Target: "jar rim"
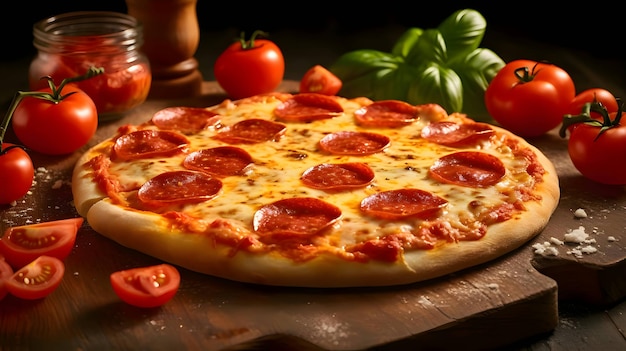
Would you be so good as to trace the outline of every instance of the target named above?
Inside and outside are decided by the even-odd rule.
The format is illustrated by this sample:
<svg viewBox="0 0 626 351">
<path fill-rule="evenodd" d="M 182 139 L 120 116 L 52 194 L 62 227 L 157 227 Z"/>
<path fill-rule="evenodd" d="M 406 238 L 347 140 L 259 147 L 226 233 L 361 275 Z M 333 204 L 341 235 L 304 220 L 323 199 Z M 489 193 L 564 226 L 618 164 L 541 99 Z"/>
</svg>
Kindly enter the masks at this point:
<svg viewBox="0 0 626 351">
<path fill-rule="evenodd" d="M 56 15 L 36 22 L 33 26 L 33 43 L 36 48 L 47 52 L 60 52 L 76 54 L 75 50 L 97 50 L 108 53 L 111 47 L 124 47 L 126 51 L 141 47 L 143 43 L 143 30 L 141 22 L 131 15 L 123 13 L 110 11 L 77 11 Z M 97 39 L 98 47 L 85 46 L 93 40 Z"/>
<path fill-rule="evenodd" d="M 126 37 L 130 35 L 134 36 L 137 32 L 141 33 L 141 23 L 134 17 L 124 13 L 109 11 L 76 11 L 61 14 L 49 17 L 36 22 L 33 26 L 33 32 L 35 36 L 47 35 L 58 36 L 121 36 Z"/>
</svg>

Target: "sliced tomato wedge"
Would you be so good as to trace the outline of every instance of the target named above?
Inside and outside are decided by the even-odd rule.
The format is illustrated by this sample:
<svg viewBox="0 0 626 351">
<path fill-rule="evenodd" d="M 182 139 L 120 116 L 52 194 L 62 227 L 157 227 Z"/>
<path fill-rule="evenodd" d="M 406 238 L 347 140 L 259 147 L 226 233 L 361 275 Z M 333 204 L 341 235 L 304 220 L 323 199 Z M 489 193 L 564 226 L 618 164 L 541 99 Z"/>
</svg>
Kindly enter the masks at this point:
<svg viewBox="0 0 626 351">
<path fill-rule="evenodd" d="M 76 241 L 77 232 L 84 220 L 82 217 L 45 222 L 8 228 L 0 239 L 0 254 L 4 256 L 7 262 L 15 269 L 21 268 L 34 260 L 38 257 L 43 255 L 50 256 L 63 260 L 69 255 Z"/>
<path fill-rule="evenodd" d="M 178 271 L 174 266 L 167 264 L 161 264 L 152 266 L 134 268 L 115 272 L 110 275 L 110 281 L 114 291 L 122 301 L 137 307 L 148 308 L 161 306 L 173 298 L 178 290 L 180 283 L 180 275 Z"/>
<path fill-rule="evenodd" d="M 0 300 L 1 300 L 6 296 L 8 292 L 6 288 L 6 282 L 13 274 L 14 273 L 12 267 L 5 261 L 4 257 L 0 256 Z"/>
<path fill-rule="evenodd" d="M 60 284 L 63 278 L 65 271 L 64 263 L 58 258 L 44 255 L 39 257 L 30 263 L 18 270 L 5 282 L 5 286 L 9 293 L 19 298 L 32 300 L 44 298 L 55 290 Z"/>
<path fill-rule="evenodd" d="M 315 93 L 332 96 L 337 94 L 342 88 L 342 80 L 324 67 L 320 65 L 315 65 L 306 72 L 300 81 L 299 92 L 302 93 Z"/>
</svg>

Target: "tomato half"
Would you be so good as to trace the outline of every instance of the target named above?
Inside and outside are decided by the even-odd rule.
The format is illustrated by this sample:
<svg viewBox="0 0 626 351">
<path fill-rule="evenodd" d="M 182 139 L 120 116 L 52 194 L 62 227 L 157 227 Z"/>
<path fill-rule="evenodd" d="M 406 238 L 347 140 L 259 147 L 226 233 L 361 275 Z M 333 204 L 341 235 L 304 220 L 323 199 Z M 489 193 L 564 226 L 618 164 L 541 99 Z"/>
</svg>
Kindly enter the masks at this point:
<svg viewBox="0 0 626 351">
<path fill-rule="evenodd" d="M 12 120 L 12 127 L 19 140 L 28 148 L 41 153 L 51 155 L 59 155 L 72 153 L 87 143 L 95 133 L 98 125 L 98 114 L 93 100 L 83 91 L 72 85 L 67 85 L 61 91 L 62 95 L 73 93 L 57 103 L 39 98 L 28 96 L 23 98 L 13 113 Z M 38 90 L 42 92 L 51 92 L 50 88 Z"/>
<path fill-rule="evenodd" d="M 3 143 L 0 155 L 0 204 L 8 204 L 21 198 L 31 189 L 34 176 L 34 168 L 31 157 L 21 147 L 8 143 Z"/>
<path fill-rule="evenodd" d="M 0 254 L 4 255 L 7 262 L 16 269 L 22 267 L 43 255 L 51 256 L 63 260 L 70 254 L 76 240 L 77 232 L 84 220 L 82 217 L 12 227 L 5 230 L 4 234 L 0 239 Z"/>
<path fill-rule="evenodd" d="M 618 104 L 614 95 L 606 89 L 598 88 L 591 88 L 578 93 L 571 102 L 569 107 L 568 114 L 575 115 L 581 114 L 584 104 L 596 101 L 602 103 L 606 108 L 609 113 L 615 113 L 618 109 Z M 602 118 L 597 112 L 591 112 L 591 117 L 596 118 Z"/>
<path fill-rule="evenodd" d="M 528 60 L 515 60 L 506 64 L 494 77 L 485 91 L 485 103 L 488 112 L 501 126 L 522 137 L 536 137 L 546 133 L 560 124 L 564 115 L 568 113 L 571 103 L 575 96 L 575 87 L 572 79 L 566 71 L 555 65 Z"/>
<path fill-rule="evenodd" d="M 18 298 L 33 300 L 42 298 L 53 292 L 60 284 L 63 278 L 65 271 L 65 267 L 62 261 L 54 257 L 46 256 L 39 256 L 38 258 L 16 271 L 5 283 L 7 291 Z"/>
<path fill-rule="evenodd" d="M 282 52 L 274 42 L 266 39 L 256 39 L 254 33 L 252 39 L 246 43 L 243 39 L 228 46 L 226 50 L 219 55 L 214 65 L 214 74 L 217 81 L 224 91 L 233 99 L 239 99 L 255 95 L 273 92 L 281 83 L 284 77 L 285 63 Z"/>
<path fill-rule="evenodd" d="M 141 267 L 125 270 L 115 272 L 110 275 L 110 281 L 114 291 L 122 301 L 134 306 L 145 308 L 155 307 L 160 306 L 172 299 L 178 290 L 180 283 L 180 274 L 176 268 L 168 264 L 154 265 L 156 266 Z"/>
<path fill-rule="evenodd" d="M 12 268 L 5 260 L 1 255 L 0 257 L 0 300 L 2 300 L 8 293 L 8 291 L 6 287 L 6 282 L 13 274 L 14 273 Z"/>
<path fill-rule="evenodd" d="M 340 90 L 342 86 L 342 81 L 338 77 L 321 65 L 315 65 L 306 72 L 300 81 L 299 90 L 300 93 L 317 93 L 325 95 L 336 95 Z"/>
</svg>

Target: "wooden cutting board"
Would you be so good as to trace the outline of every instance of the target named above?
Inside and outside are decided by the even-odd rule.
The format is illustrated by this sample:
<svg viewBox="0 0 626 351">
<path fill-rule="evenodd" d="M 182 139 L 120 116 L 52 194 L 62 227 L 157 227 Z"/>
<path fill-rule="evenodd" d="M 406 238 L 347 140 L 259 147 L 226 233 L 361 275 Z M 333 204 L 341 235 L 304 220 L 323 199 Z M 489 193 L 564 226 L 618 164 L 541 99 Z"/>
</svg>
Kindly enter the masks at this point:
<svg viewBox="0 0 626 351">
<path fill-rule="evenodd" d="M 25 349 L 131 349 L 158 350 L 185 349 L 220 350 L 226 349 L 335 350 L 441 348 L 485 349 L 505 345 L 553 330 L 558 322 L 558 299 L 574 299 L 601 304 L 610 303 L 626 296 L 626 264 L 624 259 L 626 192 L 624 188 L 597 185 L 581 177 L 569 162 L 565 141 L 552 134 L 533 141 L 555 163 L 561 180 L 562 196 L 560 204 L 546 229 L 529 244 L 495 261 L 435 280 L 400 287 L 343 289 L 281 288 L 245 284 L 212 277 L 181 269 L 182 279 L 180 290 L 172 301 L 160 308 L 138 309 L 120 302 L 110 287 L 109 274 L 117 270 L 160 263 L 156 259 L 121 246 L 99 235 L 86 224 L 79 231 L 75 249 L 66 260 L 66 276 L 58 290 L 41 301 L 22 301 L 9 295 L 0 302 L 0 348 L 4 350 Z M 94 139 L 82 150 L 66 157 L 32 156 L 38 169 L 34 190 L 15 206 L 0 208 L 2 231 L 9 226 L 78 216 L 72 203 L 70 181 L 73 166 L 82 151 L 113 134 L 120 124 L 144 122 L 157 110 L 167 106 L 209 106 L 221 102 L 225 97 L 215 83 L 205 83 L 204 95 L 190 99 L 149 101 L 119 120 L 101 124 Z M 559 256 L 544 257 L 534 253 L 531 245 L 555 238 L 563 239 L 564 233 L 582 225 L 591 234 L 598 252 L 579 257 L 566 253 L 575 246 L 558 246 Z M 588 216 L 578 219 L 573 212 L 583 208 Z M 294 82 L 286 82 L 281 89 L 293 92 Z"/>
</svg>

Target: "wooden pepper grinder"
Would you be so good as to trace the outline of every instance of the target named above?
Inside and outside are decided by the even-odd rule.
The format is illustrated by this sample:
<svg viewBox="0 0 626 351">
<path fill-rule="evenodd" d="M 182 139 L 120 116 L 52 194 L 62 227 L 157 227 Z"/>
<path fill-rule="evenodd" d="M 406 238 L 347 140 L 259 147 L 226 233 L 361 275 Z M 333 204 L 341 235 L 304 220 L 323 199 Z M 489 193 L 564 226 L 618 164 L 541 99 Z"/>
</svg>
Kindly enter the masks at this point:
<svg viewBox="0 0 626 351">
<path fill-rule="evenodd" d="M 128 14 L 134 17 L 143 24 L 143 31 L 144 43 L 142 50 L 149 59 L 152 73 L 152 83 L 149 98 L 176 98 L 189 97 L 201 95 L 203 78 L 201 73 L 198 69 L 198 61 L 194 58 L 199 42 L 199 28 L 196 9 L 197 0 L 126 0 Z"/>
</svg>

